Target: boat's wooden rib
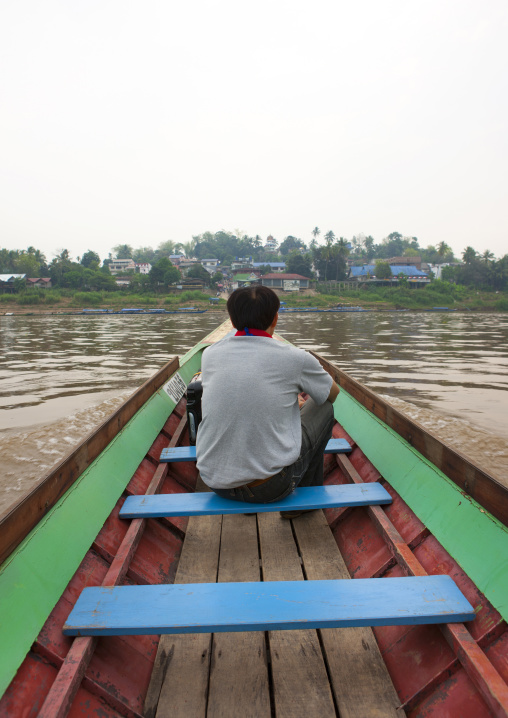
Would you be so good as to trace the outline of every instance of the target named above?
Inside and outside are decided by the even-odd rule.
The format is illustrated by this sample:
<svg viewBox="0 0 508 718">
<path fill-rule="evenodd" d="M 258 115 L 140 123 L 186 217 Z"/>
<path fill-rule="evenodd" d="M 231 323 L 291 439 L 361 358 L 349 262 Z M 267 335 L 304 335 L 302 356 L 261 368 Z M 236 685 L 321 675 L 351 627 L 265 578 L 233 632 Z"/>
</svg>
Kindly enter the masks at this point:
<svg viewBox="0 0 508 718">
<path fill-rule="evenodd" d="M 0 564 L 4 561 L 65 493 L 124 427 L 133 416 L 179 367 L 179 359 L 175 357 L 131 395 L 113 414 L 87 437 L 16 503 L 0 517 Z"/>
<path fill-rule="evenodd" d="M 401 436 L 422 455 L 430 461 L 466 493 L 505 525 L 508 526 L 508 491 L 500 482 L 465 457 L 442 442 L 421 426 L 390 405 L 369 389 L 355 380 L 346 373 L 315 353 L 311 352 L 334 378 L 337 383 L 343 388 L 357 401 Z"/>
<path fill-rule="evenodd" d="M 440 628 L 445 638 L 470 677 L 476 685 L 495 716 L 505 716 L 508 712 L 508 686 L 496 670 L 463 624 L 450 623 L 441 625 Z M 427 576 L 427 572 L 404 541 L 381 507 L 367 507 L 368 512 L 377 528 L 405 575 L 412 576 Z M 337 455 L 336 460 L 345 475 L 348 479 L 356 484 L 364 483 L 348 457 Z"/>
</svg>

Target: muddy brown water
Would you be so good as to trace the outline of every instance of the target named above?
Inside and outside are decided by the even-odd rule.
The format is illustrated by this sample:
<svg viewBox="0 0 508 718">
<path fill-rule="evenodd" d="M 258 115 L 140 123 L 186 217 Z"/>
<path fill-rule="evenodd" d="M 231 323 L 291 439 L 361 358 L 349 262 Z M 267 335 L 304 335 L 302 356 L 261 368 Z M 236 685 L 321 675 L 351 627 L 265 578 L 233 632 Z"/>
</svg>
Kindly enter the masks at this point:
<svg viewBox="0 0 508 718">
<path fill-rule="evenodd" d="M 0 513 L 16 500 L 173 355 L 182 355 L 221 322 L 226 315 L 209 313 L 187 316 L 0 316 Z M 372 312 L 368 313 L 281 315 L 277 331 L 296 345 L 315 350 L 384 397 L 394 405 L 508 485 L 508 315 L 492 314 Z"/>
</svg>

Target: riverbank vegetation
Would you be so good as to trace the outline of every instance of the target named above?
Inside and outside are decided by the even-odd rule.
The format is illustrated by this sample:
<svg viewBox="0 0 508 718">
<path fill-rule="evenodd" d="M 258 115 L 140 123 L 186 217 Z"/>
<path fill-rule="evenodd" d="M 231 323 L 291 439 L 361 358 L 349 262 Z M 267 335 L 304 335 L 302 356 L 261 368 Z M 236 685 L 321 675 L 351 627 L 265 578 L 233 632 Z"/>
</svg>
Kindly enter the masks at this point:
<svg viewBox="0 0 508 718">
<path fill-rule="evenodd" d="M 206 309 L 209 305 L 210 295 L 200 291 L 183 291 L 177 295 L 165 295 L 144 293 L 140 294 L 127 291 L 112 292 L 76 291 L 68 289 L 58 290 L 45 290 L 31 289 L 14 294 L 6 294 L 0 295 L 0 301 L 1 311 L 24 310 L 28 311 L 35 310 L 62 311 L 89 308 L 102 308 L 116 310 L 129 307 L 142 308 L 164 308 L 169 309 L 194 305 Z"/>
<path fill-rule="evenodd" d="M 198 261 L 213 258 L 220 261 L 219 269 L 227 267 L 231 279 L 231 264 L 257 262 L 262 273 L 271 271 L 270 263 L 283 264 L 286 272 L 314 279 L 312 291 L 296 295 L 290 292 L 283 294 L 288 306 L 316 306 L 323 309 L 340 303 L 378 309 L 423 309 L 438 306 L 468 310 L 508 311 L 508 254 L 498 260 L 488 250 L 481 254 L 471 247 L 465 247 L 460 261 L 444 241 L 435 246 L 422 247 L 416 237 L 404 237 L 395 231 L 378 243 L 370 236 L 338 237 L 330 229 L 320 240 L 321 230 L 315 226 L 308 243 L 290 234 L 279 243 L 272 236 L 264 243 L 260 236 L 251 237 L 239 231 L 204 232 L 187 243 L 164 242 L 155 250 L 150 247 L 134 248 L 126 244 L 115 246 L 103 262 L 96 252 L 87 249 L 75 262 L 65 248 L 49 262 L 41 251 L 32 246 L 25 250 L 0 249 L 0 274 L 23 274 L 27 277 L 50 277 L 52 289 L 28 288 L 24 279 L 16 279 L 9 289 L 11 293 L 0 295 L 0 304 L 7 308 L 117 308 L 135 306 L 146 308 L 188 306 L 192 303 L 202 308 L 210 304 L 209 299 L 224 280 L 221 270 L 211 275 Z M 422 288 L 411 287 L 404 276 L 392 277 L 389 261 L 395 265 L 394 258 L 432 263 L 442 278 Z M 389 283 L 396 279 L 397 286 L 381 286 L 377 281 L 366 281 L 354 288 L 340 288 L 340 282 L 347 280 L 350 264 L 372 266 L 375 277 Z M 129 270 L 112 274 L 109 268 L 114 259 L 134 259 Z M 197 260 L 195 264 L 182 271 L 169 260 L 173 254 Z M 204 292 L 192 293 L 176 287 L 193 278 L 204 284 Z M 150 272 L 142 274 L 133 262 L 151 264 Z"/>
<path fill-rule="evenodd" d="M 317 284 L 316 289 L 298 293 L 284 293 L 281 298 L 288 308 L 314 307 L 321 309 L 337 307 L 359 307 L 376 310 L 421 310 L 443 307 L 460 311 L 508 311 L 508 292 L 476 290 L 442 281 L 435 280 L 424 288 L 366 286 L 360 289 L 345 289 Z M 115 310 L 130 307 L 150 309 L 161 308 L 168 310 L 192 306 L 201 309 L 226 310 L 226 301 L 222 298 L 210 306 L 210 294 L 199 291 L 183 291 L 177 294 L 134 293 L 127 290 L 115 292 L 84 292 L 67 289 L 59 290 L 40 290 L 32 289 L 13 294 L 0 294 L 0 313 L 11 312 L 19 313 L 79 311 L 84 308 L 101 308 Z"/>
<path fill-rule="evenodd" d="M 374 285 L 368 285 L 362 289 L 346 290 L 318 286 L 317 290 L 329 305 L 334 298 L 338 304 L 350 305 L 355 304 L 364 308 L 377 309 L 393 309 L 397 310 L 406 309 L 414 310 L 441 307 L 465 311 L 508 311 L 508 292 L 479 290 L 438 280 L 434 280 L 428 285 L 422 288 L 398 287 L 382 287 Z"/>
</svg>

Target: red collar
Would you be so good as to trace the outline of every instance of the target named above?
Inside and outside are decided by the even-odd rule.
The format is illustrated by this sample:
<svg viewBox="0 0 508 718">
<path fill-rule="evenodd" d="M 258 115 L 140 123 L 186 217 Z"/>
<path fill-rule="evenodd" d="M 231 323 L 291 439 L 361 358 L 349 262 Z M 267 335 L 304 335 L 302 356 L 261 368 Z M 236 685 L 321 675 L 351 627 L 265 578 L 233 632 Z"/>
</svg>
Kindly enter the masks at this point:
<svg viewBox="0 0 508 718">
<path fill-rule="evenodd" d="M 248 335 L 245 330 L 241 330 L 237 331 L 235 335 L 236 337 L 241 336 L 256 336 L 272 338 L 272 336 L 266 332 L 261 330 L 246 328 L 248 332 Z"/>
</svg>

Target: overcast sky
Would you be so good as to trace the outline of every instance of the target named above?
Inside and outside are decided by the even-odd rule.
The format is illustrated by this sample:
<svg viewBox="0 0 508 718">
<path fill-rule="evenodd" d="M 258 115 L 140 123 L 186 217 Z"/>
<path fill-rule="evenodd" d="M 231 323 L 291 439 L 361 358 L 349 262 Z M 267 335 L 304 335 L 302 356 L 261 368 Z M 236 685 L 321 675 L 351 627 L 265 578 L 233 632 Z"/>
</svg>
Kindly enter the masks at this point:
<svg viewBox="0 0 508 718">
<path fill-rule="evenodd" d="M 21 249 L 33 244 L 51 259 L 58 250 L 66 247 L 74 257 L 91 248 L 104 258 L 113 245 L 154 246 L 167 239 L 186 242 L 199 232 L 239 229 L 248 234 L 273 235 L 280 241 L 290 233 L 309 243 L 314 226 L 348 238 L 359 233 L 371 234 L 377 242 L 393 231 L 417 237 L 422 247 L 445 240 L 459 254 L 468 245 L 500 255 L 508 253 L 507 213 L 508 201 L 508 2 L 504 0 L 357 0 L 257 0 L 254 4 L 232 0 L 143 0 L 2 0 L 0 12 L 0 247 Z"/>
</svg>

